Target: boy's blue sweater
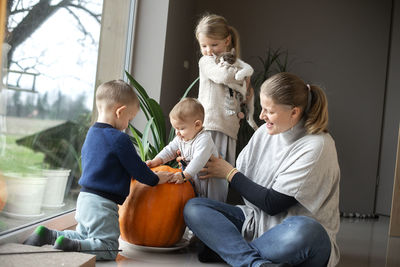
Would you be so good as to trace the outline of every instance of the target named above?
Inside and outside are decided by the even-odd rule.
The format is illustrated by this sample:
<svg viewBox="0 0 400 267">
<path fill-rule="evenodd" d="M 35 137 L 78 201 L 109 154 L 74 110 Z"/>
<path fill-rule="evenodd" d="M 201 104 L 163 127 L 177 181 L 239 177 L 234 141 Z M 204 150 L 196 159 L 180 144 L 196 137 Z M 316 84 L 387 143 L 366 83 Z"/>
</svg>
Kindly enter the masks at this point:
<svg viewBox="0 0 400 267">
<path fill-rule="evenodd" d="M 103 123 L 95 123 L 89 130 L 82 148 L 81 154 L 82 160 L 82 175 L 78 183 L 82 186 L 81 191 L 93 193 L 106 198 L 120 204 L 124 202 L 129 193 L 131 178 L 135 179 L 142 183 L 153 186 L 158 184 L 159 180 L 158 176 L 140 159 L 128 135 L 112 127 L 111 125 Z"/>
</svg>

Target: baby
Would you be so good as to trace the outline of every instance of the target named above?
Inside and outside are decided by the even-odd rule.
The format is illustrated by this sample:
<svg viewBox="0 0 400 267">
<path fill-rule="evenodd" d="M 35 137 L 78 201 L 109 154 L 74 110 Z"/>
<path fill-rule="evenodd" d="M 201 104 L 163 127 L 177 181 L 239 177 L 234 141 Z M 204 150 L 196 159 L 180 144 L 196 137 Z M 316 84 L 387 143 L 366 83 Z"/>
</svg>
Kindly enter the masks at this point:
<svg viewBox="0 0 400 267">
<path fill-rule="evenodd" d="M 218 156 L 217 149 L 209 133 L 203 129 L 204 113 L 204 108 L 198 100 L 193 98 L 184 98 L 174 106 L 169 115 L 171 124 L 176 133 L 176 137 L 153 159 L 146 162 L 149 167 L 155 167 L 175 159 L 178 155 L 177 151 L 179 150 L 183 159 L 183 171 L 174 175 L 169 182 L 182 183 L 189 179 L 193 179 L 197 196 L 206 197 L 225 202 L 228 191 L 228 183 L 223 179 L 215 178 L 200 180 L 197 175 L 209 159 L 211 155 Z"/>
</svg>

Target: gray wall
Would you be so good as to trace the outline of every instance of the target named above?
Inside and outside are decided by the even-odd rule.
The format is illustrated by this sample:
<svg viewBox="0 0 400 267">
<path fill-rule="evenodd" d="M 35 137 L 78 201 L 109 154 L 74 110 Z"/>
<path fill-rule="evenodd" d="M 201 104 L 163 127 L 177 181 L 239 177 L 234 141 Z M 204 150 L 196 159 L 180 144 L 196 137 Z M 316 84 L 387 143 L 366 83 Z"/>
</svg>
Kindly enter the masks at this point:
<svg viewBox="0 0 400 267">
<path fill-rule="evenodd" d="M 267 47 L 288 49 L 293 63 L 290 70 L 310 83 L 321 85 L 326 91 L 329 100 L 330 124 L 331 133 L 336 141 L 342 174 L 340 207 L 342 211 L 374 212 L 374 206 L 378 168 L 387 67 L 387 59 L 389 44 L 391 9 L 392 0 L 315 1 L 311 0 L 291 1 L 254 0 L 249 3 L 238 0 L 200 0 L 194 1 L 170 0 L 161 98 L 161 103 L 167 112 L 172 105 L 176 103 L 187 85 L 197 74 L 198 47 L 193 45 L 194 39 L 193 31 L 198 15 L 207 10 L 225 16 L 231 24 L 237 28 L 241 36 L 242 58 L 256 69 L 260 67 L 257 57 L 265 54 Z M 393 126 L 389 110 L 385 119 L 385 129 L 392 133 Z M 388 94 L 394 94 L 398 86 L 392 73 Z M 182 69 L 183 61 L 188 59 L 191 54 L 193 59 L 189 71 Z M 383 142 L 391 146 L 392 140 L 384 135 Z M 389 166 L 381 165 L 381 170 L 394 167 L 388 162 Z M 383 154 L 386 158 L 387 150 L 382 150 Z"/>
<path fill-rule="evenodd" d="M 195 9 L 191 1 L 181 0 L 177 0 L 173 1 L 170 1 L 169 7 L 168 22 L 166 38 L 164 67 L 162 80 L 161 105 L 168 121 L 168 112 L 182 96 L 187 88 L 197 76 L 192 74 L 193 64 L 198 64 L 193 61 L 194 42 L 193 35 L 193 26 L 195 22 Z M 185 62 L 189 65 L 184 66 Z"/>
</svg>

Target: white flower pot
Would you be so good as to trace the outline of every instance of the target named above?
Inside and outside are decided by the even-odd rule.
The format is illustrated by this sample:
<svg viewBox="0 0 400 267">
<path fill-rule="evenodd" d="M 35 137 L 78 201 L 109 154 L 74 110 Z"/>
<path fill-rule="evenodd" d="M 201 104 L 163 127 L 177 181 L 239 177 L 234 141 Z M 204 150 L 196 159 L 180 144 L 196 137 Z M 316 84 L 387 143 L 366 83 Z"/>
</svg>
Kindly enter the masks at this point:
<svg viewBox="0 0 400 267">
<path fill-rule="evenodd" d="M 47 208 L 58 208 L 66 205 L 63 203 L 64 199 L 65 190 L 70 172 L 72 170 L 60 169 L 56 169 L 54 170 L 43 170 L 43 176 L 47 178 L 47 182 L 44 194 L 43 202 L 42 203 L 42 207 Z"/>
<path fill-rule="evenodd" d="M 5 179 L 7 184 L 8 196 L 6 204 L 3 210 L 3 214 L 10 217 L 19 218 L 32 217 L 44 215 L 41 212 L 41 207 L 45 188 L 47 180 L 47 178 L 37 174 L 35 175 L 30 175 L 18 173 L 4 173 L 3 176 Z"/>
</svg>

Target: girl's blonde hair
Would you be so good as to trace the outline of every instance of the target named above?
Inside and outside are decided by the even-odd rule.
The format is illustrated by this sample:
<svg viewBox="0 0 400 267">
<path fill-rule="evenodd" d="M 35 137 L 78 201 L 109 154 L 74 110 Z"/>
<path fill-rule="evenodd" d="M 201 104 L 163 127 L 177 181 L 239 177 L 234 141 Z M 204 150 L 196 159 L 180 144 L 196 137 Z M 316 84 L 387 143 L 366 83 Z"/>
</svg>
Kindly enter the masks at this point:
<svg viewBox="0 0 400 267">
<path fill-rule="evenodd" d="M 195 30 L 195 35 L 198 40 L 199 34 L 202 33 L 209 38 L 219 40 L 223 40 L 229 36 L 231 36 L 231 44 L 227 47 L 227 51 L 231 51 L 232 48 L 234 48 L 238 57 L 240 57 L 240 40 L 238 31 L 234 27 L 230 26 L 225 18 L 221 16 L 214 14 L 206 14 L 199 20 Z"/>
<path fill-rule="evenodd" d="M 188 119 L 201 120 L 199 121 L 204 122 L 204 113 L 205 115 L 204 109 L 202 105 L 197 99 L 189 97 L 185 97 L 187 98 L 184 98 L 176 104 L 170 112 L 169 114 L 170 118 L 179 119 L 177 120 L 185 121 Z"/>
<path fill-rule="evenodd" d="M 295 75 L 286 72 L 282 72 L 272 76 L 263 83 L 261 87 L 260 93 L 272 99 L 275 104 L 289 105 L 293 107 L 300 107 L 305 120 L 305 125 L 306 131 L 310 134 L 318 134 L 322 132 L 328 132 L 328 103 L 327 98 L 323 90 L 319 87 L 315 85 L 311 85 L 307 84 L 301 79 Z"/>
</svg>

